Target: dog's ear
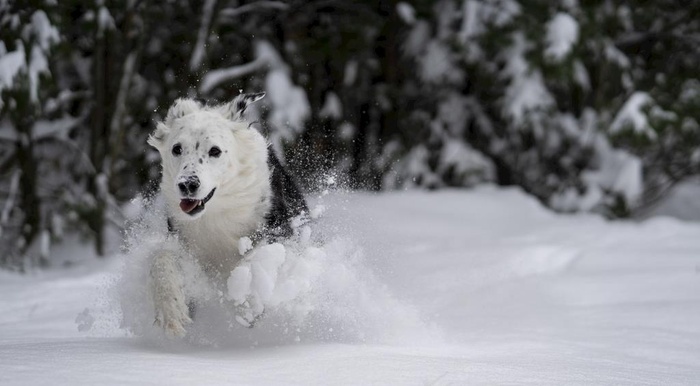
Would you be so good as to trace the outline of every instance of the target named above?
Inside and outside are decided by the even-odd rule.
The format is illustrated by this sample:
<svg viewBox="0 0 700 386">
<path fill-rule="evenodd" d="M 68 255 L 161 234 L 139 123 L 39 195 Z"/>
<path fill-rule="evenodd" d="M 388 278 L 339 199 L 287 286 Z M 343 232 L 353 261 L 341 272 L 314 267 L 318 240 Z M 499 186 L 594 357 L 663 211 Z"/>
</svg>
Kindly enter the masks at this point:
<svg viewBox="0 0 700 386">
<path fill-rule="evenodd" d="M 243 115 L 248 105 L 249 105 L 261 99 L 266 95 L 264 92 L 257 93 L 241 94 L 237 96 L 231 101 L 220 106 L 219 111 L 223 116 L 230 120 L 239 121 L 243 120 Z"/>
<path fill-rule="evenodd" d="M 158 122 L 156 126 L 156 130 L 147 138 L 147 143 L 153 147 L 159 150 L 164 143 L 166 137 L 171 129 L 162 122 Z"/>
<path fill-rule="evenodd" d="M 174 120 L 182 117 L 188 114 L 201 110 L 202 106 L 199 102 L 192 99 L 184 98 L 178 98 L 169 109 L 165 121 L 165 125 L 171 126 Z"/>
</svg>

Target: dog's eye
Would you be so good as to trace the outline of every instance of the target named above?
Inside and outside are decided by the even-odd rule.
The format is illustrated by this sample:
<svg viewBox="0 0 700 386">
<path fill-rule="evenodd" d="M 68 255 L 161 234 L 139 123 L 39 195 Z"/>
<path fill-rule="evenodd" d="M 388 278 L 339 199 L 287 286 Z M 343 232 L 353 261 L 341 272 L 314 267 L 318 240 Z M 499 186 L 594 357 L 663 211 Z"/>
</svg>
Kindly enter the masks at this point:
<svg viewBox="0 0 700 386">
<path fill-rule="evenodd" d="M 172 149 L 172 154 L 176 156 L 178 156 L 182 154 L 182 146 L 178 143 L 179 144 L 175 144 Z"/>
<path fill-rule="evenodd" d="M 214 146 L 209 151 L 209 156 L 212 157 L 218 157 L 221 155 L 221 151 L 218 147 Z"/>
</svg>

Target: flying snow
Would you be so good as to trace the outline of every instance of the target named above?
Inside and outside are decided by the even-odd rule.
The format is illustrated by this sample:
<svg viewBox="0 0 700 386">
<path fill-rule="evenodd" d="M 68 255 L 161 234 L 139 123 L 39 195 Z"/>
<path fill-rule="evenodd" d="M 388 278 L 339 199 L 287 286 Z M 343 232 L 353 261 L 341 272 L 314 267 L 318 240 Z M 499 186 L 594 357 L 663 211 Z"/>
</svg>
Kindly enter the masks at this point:
<svg viewBox="0 0 700 386">
<path fill-rule="evenodd" d="M 218 285 L 207 278 L 196 263 L 182 260 L 186 292 L 196 299 L 196 311 L 194 323 L 188 326 L 185 340 L 192 344 L 221 346 L 229 344 L 247 347 L 312 341 L 345 342 L 387 342 L 403 339 L 410 335 L 413 341 L 436 333 L 428 328 L 413 307 L 396 299 L 377 278 L 365 262 L 365 249 L 351 229 L 341 229 L 321 217 L 298 227 L 294 236 L 285 241 L 254 246 L 248 237 L 241 239 L 238 246 L 244 257 L 222 284 Z M 164 233 L 165 216 L 158 202 L 152 202 L 142 218 L 136 222 L 128 233 L 123 271 L 113 292 L 121 311 L 122 325 L 130 334 L 163 343 L 167 342 L 161 329 L 153 325 L 154 313 L 148 286 L 150 257 L 154 250 L 170 249 L 183 251 L 176 239 Z M 320 198 L 311 211 L 317 217 L 326 210 L 327 204 Z M 80 316 L 80 327 L 86 329 L 92 325 L 88 314 Z"/>
</svg>

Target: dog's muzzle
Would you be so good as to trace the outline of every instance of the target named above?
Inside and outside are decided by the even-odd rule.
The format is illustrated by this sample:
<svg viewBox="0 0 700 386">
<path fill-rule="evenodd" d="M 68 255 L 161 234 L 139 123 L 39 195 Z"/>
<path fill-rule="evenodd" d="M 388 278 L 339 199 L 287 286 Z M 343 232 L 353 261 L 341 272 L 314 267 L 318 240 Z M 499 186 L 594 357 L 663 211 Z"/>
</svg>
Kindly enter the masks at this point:
<svg viewBox="0 0 700 386">
<path fill-rule="evenodd" d="M 180 206 L 181 210 L 191 216 L 193 216 L 203 211 L 207 202 L 212 198 L 215 192 L 216 188 L 214 188 L 207 196 L 200 200 L 196 199 L 184 198 L 180 200 Z"/>
</svg>

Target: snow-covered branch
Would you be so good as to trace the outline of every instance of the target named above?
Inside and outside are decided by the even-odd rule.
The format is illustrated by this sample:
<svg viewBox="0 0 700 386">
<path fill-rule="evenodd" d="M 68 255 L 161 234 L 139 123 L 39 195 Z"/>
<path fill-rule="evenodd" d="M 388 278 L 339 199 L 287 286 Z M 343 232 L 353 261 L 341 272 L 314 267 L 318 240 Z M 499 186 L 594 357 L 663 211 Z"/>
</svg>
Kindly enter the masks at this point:
<svg viewBox="0 0 700 386">
<path fill-rule="evenodd" d="M 116 132 L 121 124 L 126 108 L 126 100 L 130 84 L 134 74 L 137 55 L 137 52 L 133 51 L 128 54 L 128 55 L 124 63 L 124 67 L 115 104 L 115 110 L 110 123 L 110 129 L 112 132 Z"/>
<path fill-rule="evenodd" d="M 288 9 L 289 5 L 283 2 L 277 1 L 259 1 L 254 3 L 248 4 L 238 7 L 231 9 L 226 9 L 222 10 L 219 14 L 219 19 L 222 21 L 226 21 L 232 19 L 241 15 L 247 13 L 259 10 L 270 9 L 283 11 Z"/>
<path fill-rule="evenodd" d="M 258 41 L 255 45 L 255 59 L 248 63 L 231 67 L 209 71 L 203 78 L 198 91 L 204 94 L 209 92 L 219 85 L 230 80 L 245 76 L 270 66 L 280 65 L 282 62 L 279 55 L 269 42 L 263 41 Z"/>
<path fill-rule="evenodd" d="M 200 67 L 205 55 L 205 51 L 206 41 L 209 35 L 209 30 L 214 9 L 216 4 L 216 0 L 208 0 L 204 3 L 200 26 L 197 37 L 197 41 L 191 57 L 189 65 L 190 71 L 195 71 Z"/>
<path fill-rule="evenodd" d="M 199 90 L 200 92 L 205 94 L 209 92 L 221 83 L 247 75 L 259 70 L 265 65 L 264 61 L 259 58 L 251 62 L 241 65 L 223 69 L 214 70 L 209 72 L 203 77 Z"/>
</svg>

